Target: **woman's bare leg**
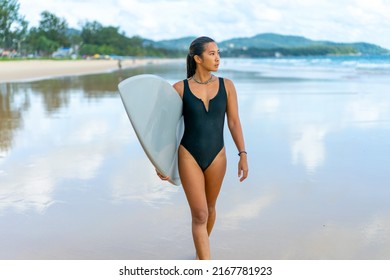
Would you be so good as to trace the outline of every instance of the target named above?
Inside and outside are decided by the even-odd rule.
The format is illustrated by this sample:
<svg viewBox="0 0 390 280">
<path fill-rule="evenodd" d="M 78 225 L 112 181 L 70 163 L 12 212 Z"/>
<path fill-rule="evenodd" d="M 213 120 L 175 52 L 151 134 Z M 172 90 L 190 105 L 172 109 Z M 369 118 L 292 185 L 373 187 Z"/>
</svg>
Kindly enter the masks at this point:
<svg viewBox="0 0 390 280">
<path fill-rule="evenodd" d="M 200 259 L 210 259 L 210 248 L 207 230 L 208 211 L 206 195 L 204 174 L 192 156 L 184 147 L 180 146 L 179 149 L 179 171 L 182 185 L 188 201 L 191 210 L 192 220 L 192 234 L 197 254 Z"/>
<path fill-rule="evenodd" d="M 205 179 L 205 185 L 206 195 L 208 210 L 208 218 L 207 227 L 208 235 L 210 236 L 212 230 L 215 223 L 216 217 L 216 203 L 222 184 L 226 171 L 226 157 L 225 150 L 224 147 L 216 157 L 210 166 L 206 169 L 204 173 Z"/>
<path fill-rule="evenodd" d="M 210 251 L 209 236 L 214 225 L 216 216 L 215 211 L 216 202 L 226 170 L 226 157 L 224 149 L 220 152 L 204 173 L 190 153 L 182 146 L 179 147 L 179 170 L 182 184 L 191 210 L 192 220 L 192 232 L 198 259 L 210 259 Z"/>
</svg>

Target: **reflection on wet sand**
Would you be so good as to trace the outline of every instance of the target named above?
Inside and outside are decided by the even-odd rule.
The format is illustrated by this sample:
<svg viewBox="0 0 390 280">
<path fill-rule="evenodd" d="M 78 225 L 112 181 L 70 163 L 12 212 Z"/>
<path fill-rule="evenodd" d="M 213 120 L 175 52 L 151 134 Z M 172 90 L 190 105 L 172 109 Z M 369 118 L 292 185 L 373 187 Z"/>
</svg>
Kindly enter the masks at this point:
<svg viewBox="0 0 390 280">
<path fill-rule="evenodd" d="M 143 73 L 146 69 L 140 68 L 108 74 L 88 75 L 81 77 L 69 77 L 22 83 L 1 84 L 0 105 L 0 152 L 0 177 L 1 181 L 0 196 L 0 212 L 13 208 L 18 212 L 33 210 L 43 214 L 51 204 L 62 201 L 55 198 L 55 193 L 64 182 L 78 180 L 78 185 L 96 179 L 99 171 L 106 163 L 106 155 L 113 153 L 120 153 L 125 150 L 131 129 L 118 97 L 117 88 L 118 75 L 128 76 Z M 113 174 L 112 198 L 121 199 L 142 199 L 142 193 L 134 194 L 140 186 L 149 188 L 141 192 L 146 196 L 144 200 L 152 203 L 154 199 L 160 203 L 165 192 L 159 190 L 153 199 L 156 188 L 160 188 L 161 183 L 150 174 L 140 171 L 145 176 L 134 177 L 129 185 L 126 169 L 117 168 L 124 171 L 120 176 Z M 129 171 L 140 164 L 134 160 L 132 164 L 126 163 Z M 105 100 L 108 97 L 107 101 L 89 105 L 89 100 Z M 135 135 L 131 134 L 131 143 L 136 144 Z M 145 158 L 143 165 L 149 165 Z M 12 152 L 14 143 L 17 148 Z M 140 151 L 138 156 L 144 155 Z"/>
<path fill-rule="evenodd" d="M 11 148 L 14 131 L 18 129 L 22 126 L 22 117 L 23 111 L 27 110 L 30 106 L 29 96 L 25 93 L 19 94 L 14 94 L 15 91 L 17 91 L 16 86 L 12 84 L 0 84 L 0 146 L 0 152 L 5 152 Z"/>
<path fill-rule="evenodd" d="M 122 80 L 128 77 L 150 71 L 161 71 L 165 70 L 165 66 L 157 65 L 158 66 L 151 65 L 148 67 L 144 66 L 128 70 L 120 70 L 110 74 L 104 74 L 86 75 L 78 77 L 68 77 L 53 79 L 49 79 L 32 82 L 16 83 L 0 83 L 0 117 L 1 121 L 0 126 L 0 147 L 5 146 L 2 150 L 6 150 L 6 145 L 12 144 L 12 133 L 21 126 L 22 116 L 22 111 L 27 111 L 31 105 L 30 100 L 31 96 L 40 96 L 45 109 L 46 113 L 51 114 L 57 111 L 68 107 L 73 94 L 80 94 L 87 99 L 103 99 L 107 97 L 117 97 L 117 84 Z M 177 69 L 175 66 L 172 68 Z"/>
</svg>

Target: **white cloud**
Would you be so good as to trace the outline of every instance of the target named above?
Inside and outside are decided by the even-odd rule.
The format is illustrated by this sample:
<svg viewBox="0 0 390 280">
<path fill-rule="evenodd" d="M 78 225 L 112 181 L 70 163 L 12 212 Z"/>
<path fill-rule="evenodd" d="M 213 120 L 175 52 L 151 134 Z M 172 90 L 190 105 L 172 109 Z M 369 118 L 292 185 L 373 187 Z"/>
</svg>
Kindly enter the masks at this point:
<svg viewBox="0 0 390 280">
<path fill-rule="evenodd" d="M 222 215 L 221 220 L 223 220 L 222 226 L 226 228 L 233 229 L 239 228 L 240 224 L 243 220 L 254 220 L 263 214 L 263 212 L 275 202 L 276 198 L 276 194 L 271 193 L 267 194 L 264 194 L 260 196 L 256 197 L 248 201 L 244 204 L 230 204 L 235 206 L 228 211 Z"/>
<path fill-rule="evenodd" d="M 388 113 L 390 105 L 386 102 L 382 102 L 382 100 L 374 102 L 368 97 L 364 96 L 364 97 L 354 100 L 348 103 L 346 107 L 344 118 L 344 122 L 353 122 L 360 126 L 367 128 L 371 128 L 377 126 L 379 122 L 389 119 Z"/>
<path fill-rule="evenodd" d="M 322 165 L 325 159 L 326 151 L 324 141 L 325 136 L 328 132 L 328 129 L 319 125 L 304 125 L 300 130 L 299 136 L 296 140 L 291 143 L 292 158 L 294 165 L 301 161 L 307 169 L 311 171 L 315 171 L 317 167 Z"/>
<path fill-rule="evenodd" d="M 375 0 L 367 2 L 366 0 L 325 0 L 315 1 L 301 0 L 297 1 L 281 0 L 274 1 L 268 0 L 263 1 L 249 0 L 243 2 L 239 0 L 225 1 L 220 0 L 212 1 L 205 0 L 195 1 L 174 1 L 152 0 L 148 1 L 132 0 L 117 0 L 105 1 L 85 0 L 81 1 L 39 0 L 34 1 L 20 0 L 21 7 L 20 11 L 32 25 L 38 25 L 42 10 L 48 10 L 60 17 L 64 17 L 71 27 L 77 27 L 80 22 L 87 20 L 95 20 L 105 25 L 117 26 L 129 36 L 137 35 L 156 40 L 177 38 L 185 36 L 209 35 L 219 41 L 235 37 L 250 36 L 265 32 L 271 32 L 304 36 L 314 39 L 329 40 L 350 42 L 355 41 L 363 41 L 378 44 L 384 47 L 390 48 L 390 38 L 384 35 L 390 28 L 390 0 Z"/>
<path fill-rule="evenodd" d="M 129 157 L 128 161 L 124 162 L 120 167 L 114 171 L 110 183 L 112 191 L 112 197 L 114 201 L 129 201 L 133 200 L 138 201 L 154 206 L 161 204 L 170 203 L 171 197 L 173 193 L 177 192 L 180 188 L 165 181 L 161 181 L 157 176 L 154 168 L 150 162 L 144 154 L 141 155 Z M 129 177 L 129 170 L 131 170 L 131 177 Z"/>
</svg>

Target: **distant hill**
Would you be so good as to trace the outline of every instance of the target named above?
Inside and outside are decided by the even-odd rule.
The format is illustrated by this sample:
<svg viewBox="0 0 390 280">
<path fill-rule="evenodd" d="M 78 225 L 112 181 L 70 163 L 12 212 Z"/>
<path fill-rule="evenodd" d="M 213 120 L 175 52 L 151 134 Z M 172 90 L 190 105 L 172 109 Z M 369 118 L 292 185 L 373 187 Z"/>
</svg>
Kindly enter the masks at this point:
<svg viewBox="0 0 390 280">
<path fill-rule="evenodd" d="M 286 35 L 282 35 L 271 33 L 266 33 L 262 34 L 259 34 L 255 36 L 251 37 L 234 38 L 229 40 L 224 41 L 219 43 L 219 48 L 234 49 L 249 48 L 253 47 L 267 49 L 275 48 L 298 47 L 311 46 L 316 44 L 315 41 L 310 40 L 303 37 L 298 36 Z"/>
<path fill-rule="evenodd" d="M 326 46 L 331 47 L 351 48 L 355 49 L 357 53 L 366 54 L 380 54 L 389 53 L 390 51 L 381 47 L 376 45 L 363 42 L 355 43 L 339 43 L 328 41 L 317 41 L 305 38 L 301 36 L 283 35 L 272 33 L 262 33 L 264 34 L 259 34 L 253 37 L 243 38 L 236 38 L 224 41 L 219 43 L 219 47 L 225 49 L 243 49 L 247 48 L 270 49 L 275 49 L 302 48 Z"/>
<path fill-rule="evenodd" d="M 190 36 L 192 37 L 185 37 L 177 39 L 167 40 L 156 41 L 148 40 L 144 41 L 144 45 L 151 45 L 157 48 L 171 49 L 174 50 L 185 50 L 187 51 L 192 41 L 197 37 L 193 36 Z"/>
<path fill-rule="evenodd" d="M 224 56 L 247 57 L 278 56 L 322 55 L 334 55 L 361 54 L 365 55 L 370 54 L 381 54 L 390 53 L 390 51 L 379 46 L 363 42 L 355 43 L 342 43 L 327 41 L 315 41 L 301 36 L 283 35 L 272 33 L 265 33 L 250 37 L 245 37 L 229 39 L 218 43 L 220 49 L 224 52 Z M 177 39 L 160 41 L 155 42 L 151 41 L 147 43 L 156 47 L 179 50 L 187 50 L 190 44 L 195 37 L 186 37 Z"/>
</svg>

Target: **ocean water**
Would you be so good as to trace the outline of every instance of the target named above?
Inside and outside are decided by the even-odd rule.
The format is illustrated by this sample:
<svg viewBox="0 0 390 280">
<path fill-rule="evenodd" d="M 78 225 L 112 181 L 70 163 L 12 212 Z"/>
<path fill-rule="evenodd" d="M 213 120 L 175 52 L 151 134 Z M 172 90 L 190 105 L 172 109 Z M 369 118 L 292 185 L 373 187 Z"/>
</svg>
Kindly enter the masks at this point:
<svg viewBox="0 0 390 280">
<path fill-rule="evenodd" d="M 390 127 L 390 56 L 350 56 L 259 59 L 222 59 L 219 75 L 233 80 L 238 94 L 240 115 L 245 137 L 249 162 L 249 179 L 239 184 L 236 167 L 238 158 L 234 144 L 226 127 L 225 140 L 228 158 L 228 168 L 217 206 L 218 219 L 211 237 L 212 255 L 214 259 L 390 259 L 389 151 Z M 150 65 L 120 72 L 19 83 L 0 84 L 0 259 L 194 259 L 189 210 L 182 189 L 159 180 L 143 152 L 130 125 L 117 92 L 117 84 L 122 79 L 136 74 L 149 73 L 160 75 L 172 83 L 185 77 L 185 65 L 180 62 L 164 65 Z"/>
</svg>

